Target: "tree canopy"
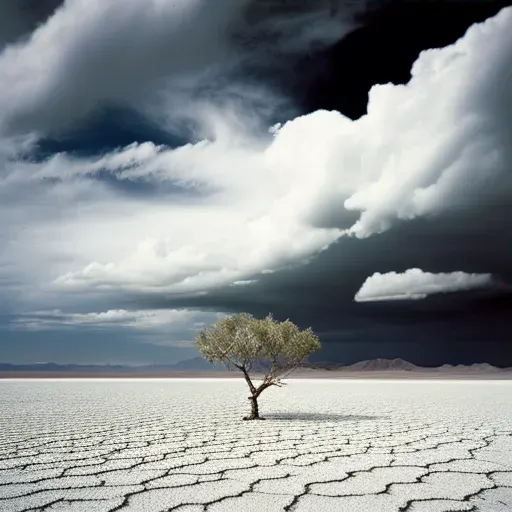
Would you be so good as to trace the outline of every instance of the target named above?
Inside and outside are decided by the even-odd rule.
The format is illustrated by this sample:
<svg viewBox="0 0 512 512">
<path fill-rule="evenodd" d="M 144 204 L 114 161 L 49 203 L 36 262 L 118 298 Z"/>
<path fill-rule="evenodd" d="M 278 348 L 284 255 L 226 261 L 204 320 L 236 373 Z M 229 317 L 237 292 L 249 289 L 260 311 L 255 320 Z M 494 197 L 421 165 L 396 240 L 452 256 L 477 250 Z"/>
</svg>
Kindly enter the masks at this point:
<svg viewBox="0 0 512 512">
<path fill-rule="evenodd" d="M 214 365 L 223 364 L 232 369 L 238 369 L 243 373 L 251 392 L 250 397 L 253 413 L 249 419 L 254 419 L 258 416 L 256 400 L 263 390 L 271 386 L 279 386 L 284 384 L 280 381 L 294 370 L 313 352 L 320 349 L 320 343 L 318 338 L 311 329 L 301 330 L 291 321 L 278 322 L 270 315 L 263 319 L 257 319 L 248 313 L 239 313 L 221 319 L 215 324 L 200 331 L 196 337 L 196 345 L 201 355 Z M 264 374 L 263 381 L 259 386 L 255 386 L 250 376 L 251 371 Z"/>
</svg>

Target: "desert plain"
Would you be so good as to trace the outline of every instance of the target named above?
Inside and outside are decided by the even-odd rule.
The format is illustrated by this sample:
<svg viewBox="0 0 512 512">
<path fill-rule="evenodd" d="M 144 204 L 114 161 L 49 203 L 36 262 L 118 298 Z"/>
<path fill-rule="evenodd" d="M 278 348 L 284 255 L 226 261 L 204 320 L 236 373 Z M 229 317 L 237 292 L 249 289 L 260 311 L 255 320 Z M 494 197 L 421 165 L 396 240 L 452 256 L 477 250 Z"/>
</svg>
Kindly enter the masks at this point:
<svg viewBox="0 0 512 512">
<path fill-rule="evenodd" d="M 512 508 L 512 381 L 504 379 L 445 380 L 398 379 L 290 379 L 285 387 L 268 389 L 261 397 L 260 408 L 265 421 L 242 421 L 248 407 L 246 383 L 235 379 L 3 379 L 0 388 L 0 512 L 66 511 L 75 512 L 139 511 L 224 512 L 246 511 L 427 512 L 456 511 L 509 512 Z"/>
</svg>

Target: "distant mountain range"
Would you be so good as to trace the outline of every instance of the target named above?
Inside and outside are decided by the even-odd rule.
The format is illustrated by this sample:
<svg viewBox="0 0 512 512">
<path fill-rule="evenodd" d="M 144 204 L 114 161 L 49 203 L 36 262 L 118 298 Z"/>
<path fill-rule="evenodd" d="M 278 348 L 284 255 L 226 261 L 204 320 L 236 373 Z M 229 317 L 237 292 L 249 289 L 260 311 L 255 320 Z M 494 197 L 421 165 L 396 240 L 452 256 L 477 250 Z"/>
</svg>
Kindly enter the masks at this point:
<svg viewBox="0 0 512 512">
<path fill-rule="evenodd" d="M 120 365 L 88 365 L 48 363 L 18 364 L 0 363 L 0 372 L 31 372 L 80 373 L 89 374 L 93 373 L 124 374 L 130 373 L 145 374 L 161 374 L 169 372 L 188 372 L 221 371 L 226 369 L 221 367 L 215 367 L 200 357 L 196 357 L 173 364 L 156 364 L 136 366 Z M 402 359 L 379 359 L 361 361 L 351 365 L 342 365 L 325 362 L 308 363 L 303 365 L 302 369 L 353 372 L 376 372 L 391 371 L 414 372 L 455 373 L 495 373 L 507 371 L 512 372 L 512 368 L 501 369 L 486 363 L 478 363 L 470 365 L 452 365 L 446 364 L 439 367 L 429 368 L 417 366 Z"/>
<path fill-rule="evenodd" d="M 50 372 L 81 373 L 156 373 L 182 371 L 217 371 L 223 369 L 215 367 L 200 357 L 198 357 L 178 362 L 174 364 L 157 364 L 133 366 L 125 365 L 91 365 L 69 364 L 60 364 L 49 362 L 43 363 L 21 364 L 0 363 L 0 372 Z"/>
<path fill-rule="evenodd" d="M 370 372 L 395 371 L 418 372 L 478 372 L 493 373 L 507 371 L 512 371 L 512 368 L 499 368 L 487 363 L 477 363 L 470 365 L 453 365 L 447 364 L 437 367 L 421 367 L 400 358 L 390 359 L 376 358 L 378 359 L 360 361 L 354 364 L 345 366 L 326 363 L 312 363 L 307 365 L 308 368 L 325 370 Z"/>
</svg>

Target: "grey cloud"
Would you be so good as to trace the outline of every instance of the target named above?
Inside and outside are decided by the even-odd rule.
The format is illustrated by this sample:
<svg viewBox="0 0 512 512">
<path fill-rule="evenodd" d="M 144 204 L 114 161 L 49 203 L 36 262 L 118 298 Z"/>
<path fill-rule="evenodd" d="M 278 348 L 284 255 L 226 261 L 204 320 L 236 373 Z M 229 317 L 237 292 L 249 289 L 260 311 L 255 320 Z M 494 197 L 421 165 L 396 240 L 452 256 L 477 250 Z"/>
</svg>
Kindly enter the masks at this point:
<svg viewBox="0 0 512 512">
<path fill-rule="evenodd" d="M 69 0 L 48 21 L 33 32 L 27 42 L 6 48 L 1 58 L 0 88 L 8 106 L 3 115 L 4 130 L 17 133 L 36 130 L 45 133 L 63 128 L 107 103 L 127 103 L 142 109 L 161 104 L 159 93 L 169 90 L 185 99 L 173 102 L 174 109 L 183 108 L 184 103 L 196 101 L 202 87 L 213 95 L 213 83 L 218 80 L 217 86 L 245 60 L 264 63 L 268 60 L 268 51 L 275 57 L 294 40 L 293 47 L 301 53 L 314 40 L 337 40 L 346 32 L 347 22 L 332 17 L 332 28 L 327 36 L 325 31 L 310 33 L 311 28 L 329 20 L 328 2 L 303 2 L 304 6 L 294 14 L 271 10 L 272 1 L 226 0 L 220 3 L 201 0 L 149 3 L 139 0 L 105 2 L 97 0 L 86 2 Z M 276 39 L 273 46 L 264 49 L 268 31 L 275 33 Z M 18 83 L 14 91 L 9 85 L 14 80 Z"/>
<path fill-rule="evenodd" d="M 63 2 L 63 0 L 3 0 L 0 4 L 0 46 L 16 42 L 22 38 L 27 36 L 40 24 L 44 23 Z"/>
<path fill-rule="evenodd" d="M 252 284 L 250 291 L 237 287 L 213 290 L 200 297 L 153 297 L 141 295 L 124 297 L 126 307 L 196 307 L 226 312 L 247 311 L 261 317 L 272 311 L 281 320 L 289 318 L 303 327 L 311 326 L 322 335 L 324 346 L 321 356 L 332 360 L 353 361 L 374 357 L 404 357 L 420 363 L 443 364 L 449 357 L 456 361 L 456 356 L 485 360 L 485 354 L 497 364 L 505 364 L 498 357 L 499 352 L 512 364 L 512 325 L 509 320 L 512 295 L 499 285 L 497 289 L 473 290 L 451 294 L 436 294 L 419 301 L 354 302 L 353 298 L 367 277 L 377 271 L 384 274 L 395 270 L 402 272 L 416 265 L 436 273 L 445 272 L 447 268 L 457 268 L 468 274 L 490 273 L 501 277 L 504 282 L 512 282 L 512 248 L 505 237 L 495 236 L 510 229 L 510 217 L 500 207 L 490 212 L 450 212 L 433 219 L 414 219 L 380 235 L 363 239 L 343 238 L 308 263 L 259 277 L 258 283 Z"/>
<path fill-rule="evenodd" d="M 43 330 L 59 328 L 88 327 L 96 328 L 127 327 L 144 330 L 169 329 L 176 325 L 181 326 L 201 322 L 214 321 L 218 315 L 212 315 L 193 310 L 179 309 L 145 310 L 138 310 L 111 309 L 103 312 L 70 313 L 59 310 L 43 311 L 36 311 L 22 315 L 12 320 L 11 325 L 14 328 L 30 330 Z"/>
<path fill-rule="evenodd" d="M 160 289 L 147 294 L 147 277 L 164 258 L 143 260 L 144 252 L 132 254 L 143 237 L 161 227 L 151 244 L 142 247 L 152 254 L 172 256 L 173 229 L 184 226 L 195 242 L 212 233 L 212 226 L 223 226 L 211 247 L 227 247 L 235 235 L 247 233 L 230 228 L 229 221 L 240 216 L 240 210 L 229 210 L 229 216 L 214 218 L 196 202 L 195 223 L 186 224 L 193 213 L 191 207 L 173 214 L 174 202 L 162 200 L 156 209 L 155 201 L 120 201 L 118 195 L 106 190 L 101 180 L 71 180 L 63 187 L 61 181 L 27 189 L 18 202 L 12 194 L 10 205 L 0 212 L 4 224 L 2 252 L 25 280 L 24 301 L 37 306 L 38 289 L 51 274 L 47 268 L 55 265 L 60 272 L 85 268 L 84 283 L 99 269 L 111 270 L 130 253 L 135 263 L 114 285 L 123 284 L 136 273 L 135 288 L 121 293 L 114 287 L 105 291 L 103 279 L 93 301 L 101 295 L 106 307 L 89 307 L 86 311 L 131 310 L 190 307 L 216 312 L 247 310 L 261 316 L 271 312 L 327 334 L 328 343 L 334 344 L 341 325 L 346 335 L 337 337 L 350 344 L 363 340 L 380 344 L 391 337 L 397 344 L 411 339 L 412 327 L 424 329 L 418 336 L 426 343 L 436 328 L 440 338 L 463 341 L 512 339 L 504 305 L 507 298 L 474 297 L 474 291 L 450 299 L 436 296 L 404 305 L 406 312 L 388 304 L 354 303 L 352 299 L 364 280 L 375 272 L 403 272 L 415 265 L 437 274 L 453 268 L 469 274 L 493 273 L 510 282 L 512 249 L 508 241 L 512 211 L 508 173 L 510 128 L 507 58 L 498 40 L 482 36 L 475 28 L 467 55 L 440 51 L 422 60 L 435 71 L 457 69 L 456 64 L 478 54 L 485 71 L 474 83 L 464 75 L 442 90 L 469 116 L 447 120 L 427 101 L 430 110 L 415 110 L 418 98 L 412 94 L 409 102 L 398 101 L 405 87 L 381 86 L 370 105 L 379 121 L 374 132 L 367 117 L 369 151 L 350 131 L 355 126 L 335 113 L 318 113 L 291 122 L 288 142 L 284 128 L 278 133 L 276 157 L 276 184 L 296 200 L 281 203 L 278 218 L 305 220 L 319 226 L 348 228 L 363 214 L 361 236 L 385 231 L 369 238 L 344 237 L 303 265 L 304 252 L 292 253 L 300 237 L 314 232 L 293 234 L 287 223 L 277 224 L 272 217 L 268 225 L 275 229 L 260 232 L 255 247 L 262 252 L 278 239 L 281 265 L 272 272 L 227 276 L 231 282 L 258 281 L 247 286 L 220 284 L 201 295 L 191 292 L 173 295 Z M 428 153 L 410 161 L 423 163 L 430 158 L 431 167 L 421 178 L 423 211 L 408 208 L 416 201 L 415 176 L 406 165 L 407 173 L 386 176 L 397 195 L 376 194 L 378 201 L 346 212 L 343 203 L 360 184 L 350 181 L 362 170 L 369 172 L 368 184 L 379 191 L 382 162 L 398 148 L 408 148 L 407 136 Z M 249 160 L 243 151 L 231 161 L 225 146 L 202 144 L 211 150 L 197 164 L 198 169 L 215 162 L 209 178 L 219 179 L 218 186 L 233 185 L 237 193 L 216 197 L 216 207 L 243 204 L 256 198 L 258 186 L 274 184 L 255 175 L 247 190 L 240 187 L 239 176 Z M 169 258 L 172 270 L 184 261 L 198 276 L 205 267 L 217 271 L 246 260 L 250 249 L 236 245 L 224 253 L 200 252 L 193 243 L 178 261 Z M 49 88 L 27 111 L 14 113 L 10 119 L 24 129 L 40 128 L 52 106 L 53 89 Z M 112 71 L 95 61 L 70 63 L 106 79 L 84 95 L 86 111 L 113 91 Z M 443 136 L 431 147 L 418 119 L 425 120 L 432 114 L 432 128 L 458 132 L 446 147 Z M 73 79 L 62 68 L 63 106 L 74 100 Z M 55 295 L 56 307 L 75 305 L 86 293 Z M 386 110 L 388 96 L 406 110 L 401 126 L 397 110 Z M 82 113 L 71 108 L 54 126 L 62 126 Z M 85 312 L 65 314 L 60 323 L 79 322 Z M 161 43 L 142 30 L 146 50 Z M 134 77 L 132 84 L 138 94 L 145 86 L 144 77 Z M 151 84 L 161 71 L 147 63 Z M 187 74 L 196 64 L 186 63 L 173 69 Z M 334 148 L 332 157 L 320 162 L 321 150 Z M 385 134 L 396 113 L 398 131 Z M 376 148 L 384 135 L 389 135 L 392 145 Z M 254 211 L 267 211 L 267 197 Z M 334 163 L 334 172 L 322 174 L 320 170 Z M 74 160 L 60 158 L 68 171 Z M 434 174 L 442 168 L 449 171 L 444 178 Z M 161 275 L 155 275 L 156 288 L 162 287 Z M 199 252 L 202 259 L 196 266 L 190 265 Z M 183 158 L 186 170 L 191 171 L 189 159 Z M 242 100 L 248 88 L 237 89 Z M 220 46 L 218 62 L 222 62 L 224 48 Z M 260 151 L 259 139 L 250 150 Z M 92 47 L 89 56 L 102 54 Z M 330 241 L 315 244 L 312 252 Z M 361 155 L 368 158 L 360 169 Z M 444 60 L 454 58 L 453 68 Z M 123 58 L 118 66 L 130 66 Z M 190 152 L 190 144 L 178 155 Z M 433 85 L 426 82 L 425 95 Z M 265 94 L 257 90 L 258 102 Z M 87 267 L 94 260 L 102 265 Z M 224 135 L 239 135 L 234 129 Z M 235 170 L 229 175 L 217 170 Z M 244 181 L 253 176 L 245 172 Z"/>
</svg>

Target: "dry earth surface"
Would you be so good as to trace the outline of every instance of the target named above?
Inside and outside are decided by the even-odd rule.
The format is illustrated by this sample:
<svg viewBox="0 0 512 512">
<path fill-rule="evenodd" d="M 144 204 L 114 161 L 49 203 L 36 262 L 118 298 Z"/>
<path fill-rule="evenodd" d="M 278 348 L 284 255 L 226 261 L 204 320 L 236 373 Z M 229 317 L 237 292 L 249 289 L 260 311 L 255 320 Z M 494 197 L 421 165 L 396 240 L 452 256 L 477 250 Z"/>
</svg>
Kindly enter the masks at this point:
<svg viewBox="0 0 512 512">
<path fill-rule="evenodd" d="M 248 408 L 246 384 L 232 380 L 5 380 L 0 383 L 0 511 L 162 511 L 199 512 L 246 511 L 427 512 L 472 510 L 510 512 L 512 508 L 512 382 L 505 380 L 484 381 L 292 380 L 286 388 L 273 388 L 262 394 L 260 407 L 267 421 L 245 422 L 240 419 Z"/>
<path fill-rule="evenodd" d="M 425 380 L 477 380 L 512 379 L 512 369 L 492 371 L 471 371 L 470 366 L 464 369 L 459 371 L 445 371 L 427 370 L 420 368 L 413 371 L 399 370 L 381 370 L 361 371 L 342 369 L 335 370 L 315 369 L 300 369 L 294 372 L 290 380 L 303 379 L 380 379 L 402 380 L 406 379 Z M 114 372 L 98 371 L 94 372 L 38 371 L 0 371 L 0 379 L 148 379 L 240 379 L 241 374 L 237 371 L 191 371 L 133 372 Z"/>
</svg>

